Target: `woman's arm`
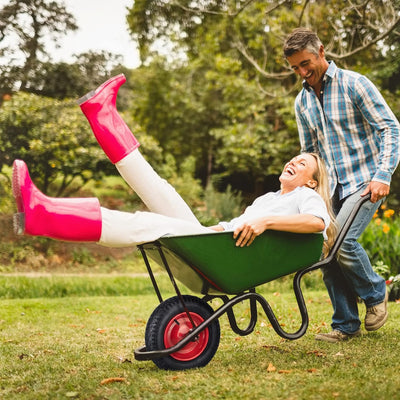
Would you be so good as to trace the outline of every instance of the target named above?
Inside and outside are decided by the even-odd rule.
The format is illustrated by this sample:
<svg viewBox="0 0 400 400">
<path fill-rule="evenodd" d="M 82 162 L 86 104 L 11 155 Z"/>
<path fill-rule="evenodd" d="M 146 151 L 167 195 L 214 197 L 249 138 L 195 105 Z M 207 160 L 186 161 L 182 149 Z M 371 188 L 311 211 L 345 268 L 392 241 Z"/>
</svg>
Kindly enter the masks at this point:
<svg viewBox="0 0 400 400">
<path fill-rule="evenodd" d="M 224 231 L 224 228 L 220 225 L 215 225 L 213 226 L 209 226 L 208 228 L 218 232 L 220 232 Z"/>
<path fill-rule="evenodd" d="M 320 218 L 310 214 L 294 214 L 296 215 L 278 216 L 269 216 L 258 218 L 252 221 L 247 222 L 238 227 L 234 232 L 233 236 L 236 240 L 236 246 L 242 247 L 250 245 L 258 235 L 262 234 L 266 230 L 275 230 L 299 233 L 311 233 L 322 232 L 325 227 L 324 221 Z"/>
</svg>

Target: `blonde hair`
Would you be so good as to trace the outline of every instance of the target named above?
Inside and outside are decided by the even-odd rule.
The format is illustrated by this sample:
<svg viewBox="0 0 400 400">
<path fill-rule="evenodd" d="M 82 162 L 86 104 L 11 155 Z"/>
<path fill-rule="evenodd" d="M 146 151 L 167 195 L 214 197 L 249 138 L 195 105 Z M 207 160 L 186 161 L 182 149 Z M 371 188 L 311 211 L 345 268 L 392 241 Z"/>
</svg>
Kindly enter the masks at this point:
<svg viewBox="0 0 400 400">
<path fill-rule="evenodd" d="M 326 231 L 328 239 L 329 240 L 325 241 L 323 250 L 324 256 L 328 255 L 329 251 L 333 245 L 337 235 L 338 231 L 335 215 L 332 208 L 332 204 L 329 186 L 329 180 L 327 170 L 324 162 L 321 158 L 317 153 L 307 153 L 314 157 L 317 163 L 317 168 L 313 174 L 313 179 L 317 181 L 317 185 L 314 189 L 322 198 L 326 204 L 327 210 L 331 220 L 330 224 Z"/>
</svg>

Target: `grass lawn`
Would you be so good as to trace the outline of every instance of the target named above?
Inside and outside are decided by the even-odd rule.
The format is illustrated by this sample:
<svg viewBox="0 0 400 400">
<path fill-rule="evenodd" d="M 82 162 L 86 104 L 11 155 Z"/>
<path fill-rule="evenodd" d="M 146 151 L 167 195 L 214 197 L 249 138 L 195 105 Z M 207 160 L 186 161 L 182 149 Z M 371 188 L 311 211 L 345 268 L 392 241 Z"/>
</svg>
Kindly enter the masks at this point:
<svg viewBox="0 0 400 400">
<path fill-rule="evenodd" d="M 296 341 L 284 341 L 273 330 L 261 310 L 255 331 L 247 337 L 239 337 L 231 331 L 225 316 L 221 318 L 221 341 L 217 353 L 208 365 L 201 369 L 181 371 L 161 371 L 150 361 L 135 361 L 132 350 L 143 345 L 146 321 L 157 304 L 156 295 L 145 290 L 133 295 L 91 295 L 91 284 L 86 285 L 88 292 L 78 296 L 1 299 L 0 312 L 0 399 L 232 399 L 397 399 L 400 392 L 398 360 L 400 352 L 400 304 L 389 303 L 390 317 L 386 325 L 380 330 L 341 344 L 322 343 L 314 341 L 314 334 L 320 330 L 329 331 L 331 308 L 326 291 L 322 289 L 304 289 L 310 317 L 310 325 L 306 335 Z M 263 293 L 281 319 L 287 330 L 297 330 L 299 318 L 294 297 L 287 284 L 275 283 L 272 287 L 264 286 Z M 238 314 L 246 327 L 247 305 L 238 305 Z M 2 284 L 17 284 L 18 278 L 4 278 Z M 75 283 L 94 280 L 98 278 L 86 277 Z M 364 306 L 360 305 L 360 313 L 365 314 Z M 40 278 L 45 287 L 49 282 Z M 141 277 L 137 286 L 142 287 Z"/>
</svg>

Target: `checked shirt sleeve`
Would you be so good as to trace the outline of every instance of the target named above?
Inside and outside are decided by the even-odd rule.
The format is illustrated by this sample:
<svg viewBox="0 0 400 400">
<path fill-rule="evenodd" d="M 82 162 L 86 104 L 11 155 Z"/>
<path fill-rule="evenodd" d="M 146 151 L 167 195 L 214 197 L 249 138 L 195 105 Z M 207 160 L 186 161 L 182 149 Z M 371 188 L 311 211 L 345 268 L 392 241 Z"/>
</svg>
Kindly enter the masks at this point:
<svg viewBox="0 0 400 400">
<path fill-rule="evenodd" d="M 364 76 L 360 76 L 354 88 L 354 100 L 368 124 L 374 132 L 377 138 L 380 138 L 378 163 L 377 168 L 372 180 L 390 185 L 391 177 L 399 162 L 400 156 L 400 148 L 399 144 L 400 136 L 400 125 L 397 119 L 374 84 Z"/>
</svg>

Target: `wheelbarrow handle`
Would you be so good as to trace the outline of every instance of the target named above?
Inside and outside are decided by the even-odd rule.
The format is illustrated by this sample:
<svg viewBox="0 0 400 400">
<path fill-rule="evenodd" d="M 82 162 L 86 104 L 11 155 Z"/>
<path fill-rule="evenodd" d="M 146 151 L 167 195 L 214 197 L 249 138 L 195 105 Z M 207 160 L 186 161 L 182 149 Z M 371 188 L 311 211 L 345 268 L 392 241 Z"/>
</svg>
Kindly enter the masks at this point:
<svg viewBox="0 0 400 400">
<path fill-rule="evenodd" d="M 334 244 L 331 249 L 327 258 L 329 260 L 328 262 L 332 261 L 343 242 L 354 220 L 357 215 L 363 204 L 370 200 L 371 196 L 371 193 L 368 194 L 360 198 L 355 204 L 353 208 L 346 221 L 340 230 Z"/>
<path fill-rule="evenodd" d="M 300 275 L 302 275 L 307 272 L 309 272 L 331 263 L 335 257 L 347 234 L 354 220 L 362 206 L 362 205 L 368 201 L 370 201 L 371 195 L 369 192 L 367 195 L 361 197 L 355 204 L 345 223 L 343 225 L 339 232 L 333 245 L 327 257 L 313 265 L 300 272 L 304 272 Z"/>
</svg>

